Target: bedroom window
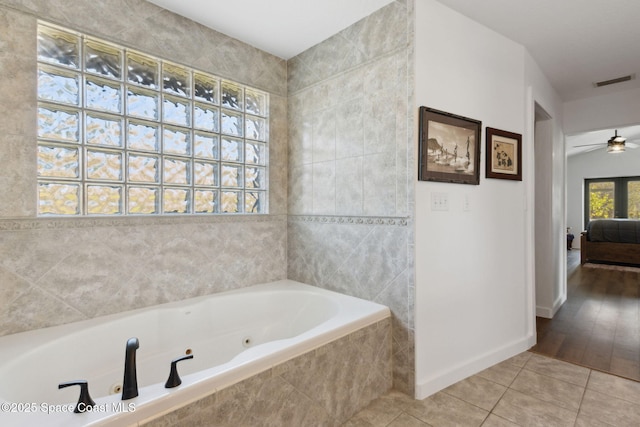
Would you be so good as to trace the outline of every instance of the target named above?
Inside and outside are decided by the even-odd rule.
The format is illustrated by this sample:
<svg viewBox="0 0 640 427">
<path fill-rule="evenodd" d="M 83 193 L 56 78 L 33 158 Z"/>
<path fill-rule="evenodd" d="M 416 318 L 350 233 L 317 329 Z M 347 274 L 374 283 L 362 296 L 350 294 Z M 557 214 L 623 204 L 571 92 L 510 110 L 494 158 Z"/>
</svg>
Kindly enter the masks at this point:
<svg viewBox="0 0 640 427">
<path fill-rule="evenodd" d="M 623 218 L 640 219 L 640 177 L 620 177 L 618 178 L 585 179 L 585 225 L 592 219 Z"/>
<path fill-rule="evenodd" d="M 66 29 L 40 24 L 38 28 L 38 127 L 38 215 L 140 215 L 173 214 L 267 213 L 268 94 L 225 79 Z"/>
</svg>

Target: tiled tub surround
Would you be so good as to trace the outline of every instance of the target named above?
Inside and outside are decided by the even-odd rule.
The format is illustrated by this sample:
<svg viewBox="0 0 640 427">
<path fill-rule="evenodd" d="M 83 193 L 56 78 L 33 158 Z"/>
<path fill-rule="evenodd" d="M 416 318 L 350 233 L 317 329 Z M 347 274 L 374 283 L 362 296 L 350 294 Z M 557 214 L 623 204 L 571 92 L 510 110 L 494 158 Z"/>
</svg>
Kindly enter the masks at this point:
<svg viewBox="0 0 640 427">
<path fill-rule="evenodd" d="M 88 319 L 95 317 L 281 279 L 286 278 L 286 220 L 284 216 L 255 216 L 244 216 L 137 218 L 67 218 L 44 220 L 0 220 L 0 302 L 0 335 L 9 334 Z"/>
<path fill-rule="evenodd" d="M 410 227 L 406 218 L 392 217 L 342 217 L 290 216 L 288 224 L 288 253 L 289 259 L 288 278 L 383 304 L 389 307 L 392 313 L 394 387 L 412 396 L 413 378 L 413 324 L 411 314 L 413 305 L 412 272 L 408 264 Z"/>
<path fill-rule="evenodd" d="M 96 422 L 106 425 L 131 425 L 160 416 L 246 379 L 270 370 L 313 399 L 327 418 L 339 423 L 389 389 L 391 384 L 389 310 L 385 306 L 292 281 L 284 280 L 150 308 L 8 336 L 0 340 L 0 401 L 74 406 L 78 395 L 78 389 L 56 390 L 55 385 L 70 379 L 85 379 L 98 408 L 108 408 L 82 414 L 36 411 L 32 413 L 0 413 L 0 425 L 85 425 Z M 120 401 L 120 393 L 113 390 L 122 379 L 124 344 L 132 336 L 138 338 L 140 345 L 137 351 L 138 396 L 126 402 L 135 405 L 135 412 L 113 409 Z M 191 353 L 195 356 L 192 360 L 181 363 L 179 368 L 182 384 L 169 390 L 164 388 L 171 359 Z M 317 416 L 318 407 L 305 410 Z M 236 425 L 247 425 L 239 419 Z"/>
<path fill-rule="evenodd" d="M 341 277 L 335 288 L 352 295 L 370 297 L 392 308 L 394 387 L 413 395 L 413 275 L 412 270 L 413 152 L 412 71 L 413 1 L 396 1 L 290 61 L 284 61 L 141 0 L 89 1 L 64 2 L 0 0 L 0 33 L 5 44 L 0 52 L 0 66 L 9 77 L 0 82 L 1 103 L 7 113 L 0 118 L 0 163 L 0 184 L 5 202 L 0 208 L 3 226 L 0 231 L 1 277 L 9 286 L 0 292 L 3 303 L 0 332 L 6 334 L 84 319 L 89 317 L 287 277 L 327 286 L 316 274 L 335 264 L 337 258 L 357 254 L 352 260 L 359 262 L 354 271 L 365 271 L 375 265 L 366 248 L 382 249 L 375 237 L 381 234 L 403 246 L 392 258 L 394 267 L 378 282 Z M 269 219 L 158 218 L 154 220 L 134 218 L 80 222 L 33 220 L 36 209 L 36 62 L 35 58 L 37 18 L 71 28 L 261 89 L 270 93 Z M 358 222 L 320 224 L 296 220 L 300 215 L 347 215 Z M 365 222 L 374 217 L 393 217 L 407 222 L 406 228 Z M 181 273 L 195 277 L 197 284 L 183 285 Z M 283 215 L 293 215 L 287 229 Z M 308 243 L 297 239 L 303 236 L 311 237 Z M 315 267 L 303 272 L 303 264 Z"/>
<path fill-rule="evenodd" d="M 387 318 L 281 364 L 276 365 L 259 374 L 151 421 L 144 425 L 150 427 L 202 426 L 207 425 L 224 427 L 251 426 L 339 426 L 379 396 L 391 388 L 391 320 Z"/>
<path fill-rule="evenodd" d="M 391 308 L 393 316 L 394 387 L 410 395 L 414 390 L 413 297 L 413 169 L 414 159 L 413 112 L 408 108 L 413 99 L 413 1 L 398 0 L 288 61 L 289 172 L 288 277 L 385 304 Z"/>
<path fill-rule="evenodd" d="M 0 165 L 0 191 L 3 196 L 0 215 L 0 335 L 45 327 L 269 281 L 286 278 L 287 136 L 286 61 L 271 55 L 142 0 L 118 0 L 99 2 L 89 0 L 63 1 L 44 1 L 0 0 L 0 68 L 5 76 L 0 82 Z M 108 217 L 68 219 L 36 218 L 37 190 L 37 89 L 36 32 L 39 19 L 71 29 L 269 92 L 269 214 L 251 218 L 243 216 L 169 216 L 156 218 Z"/>
</svg>

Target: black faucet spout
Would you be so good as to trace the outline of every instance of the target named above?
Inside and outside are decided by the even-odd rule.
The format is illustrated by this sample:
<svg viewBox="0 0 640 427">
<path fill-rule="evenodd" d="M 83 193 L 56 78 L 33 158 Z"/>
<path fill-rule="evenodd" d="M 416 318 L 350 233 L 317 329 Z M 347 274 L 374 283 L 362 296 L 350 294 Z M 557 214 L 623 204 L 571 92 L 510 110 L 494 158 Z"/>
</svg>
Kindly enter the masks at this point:
<svg viewBox="0 0 640 427">
<path fill-rule="evenodd" d="M 127 400 L 138 396 L 137 374 L 136 367 L 136 351 L 139 347 L 139 339 L 134 337 L 128 340 L 126 346 L 124 374 L 122 393 L 122 400 Z"/>
</svg>

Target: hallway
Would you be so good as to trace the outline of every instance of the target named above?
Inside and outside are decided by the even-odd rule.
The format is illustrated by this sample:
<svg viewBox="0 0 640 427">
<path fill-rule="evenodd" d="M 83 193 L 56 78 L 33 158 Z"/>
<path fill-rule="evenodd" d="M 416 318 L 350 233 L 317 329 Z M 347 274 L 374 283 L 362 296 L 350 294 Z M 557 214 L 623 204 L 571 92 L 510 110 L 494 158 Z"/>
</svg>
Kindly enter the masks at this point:
<svg viewBox="0 0 640 427">
<path fill-rule="evenodd" d="M 589 265 L 580 266 L 580 250 L 568 251 L 567 266 L 567 300 L 552 319 L 537 318 L 537 344 L 530 351 L 605 372 L 640 381 L 640 269 L 636 268 L 609 266 L 594 267 Z"/>
</svg>

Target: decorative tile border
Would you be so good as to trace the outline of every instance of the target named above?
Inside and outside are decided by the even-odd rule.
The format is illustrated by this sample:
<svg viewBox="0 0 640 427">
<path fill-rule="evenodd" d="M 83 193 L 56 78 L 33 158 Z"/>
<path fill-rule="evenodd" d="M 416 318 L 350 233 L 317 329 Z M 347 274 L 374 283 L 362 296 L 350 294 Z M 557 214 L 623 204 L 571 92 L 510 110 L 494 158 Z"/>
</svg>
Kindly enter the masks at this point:
<svg viewBox="0 0 640 427">
<path fill-rule="evenodd" d="M 0 231 L 84 228 L 103 227 L 140 226 L 190 224 L 241 223 L 266 222 L 277 222 L 287 220 L 293 222 L 308 222 L 326 224 L 366 225 L 399 226 L 403 227 L 408 225 L 409 217 L 380 217 L 358 216 L 284 215 L 254 215 L 230 214 L 228 215 L 196 216 L 173 216 L 169 215 L 148 217 L 83 217 L 65 218 L 61 217 L 41 218 L 0 218 Z"/>
<path fill-rule="evenodd" d="M 244 223 L 265 222 L 277 222 L 286 220 L 286 215 L 234 214 L 229 215 L 193 216 L 173 216 L 169 215 L 142 217 L 84 217 L 64 218 L 60 217 L 50 218 L 16 218 L 0 219 L 0 231 L 51 229 L 62 229 L 104 227 L 139 226 L 171 225 L 186 224 Z"/>
<path fill-rule="evenodd" d="M 380 217 L 358 216 L 332 216 L 310 215 L 288 215 L 288 221 L 295 222 L 309 222 L 326 224 L 369 225 L 400 226 L 407 226 L 409 221 L 409 217 Z"/>
</svg>

